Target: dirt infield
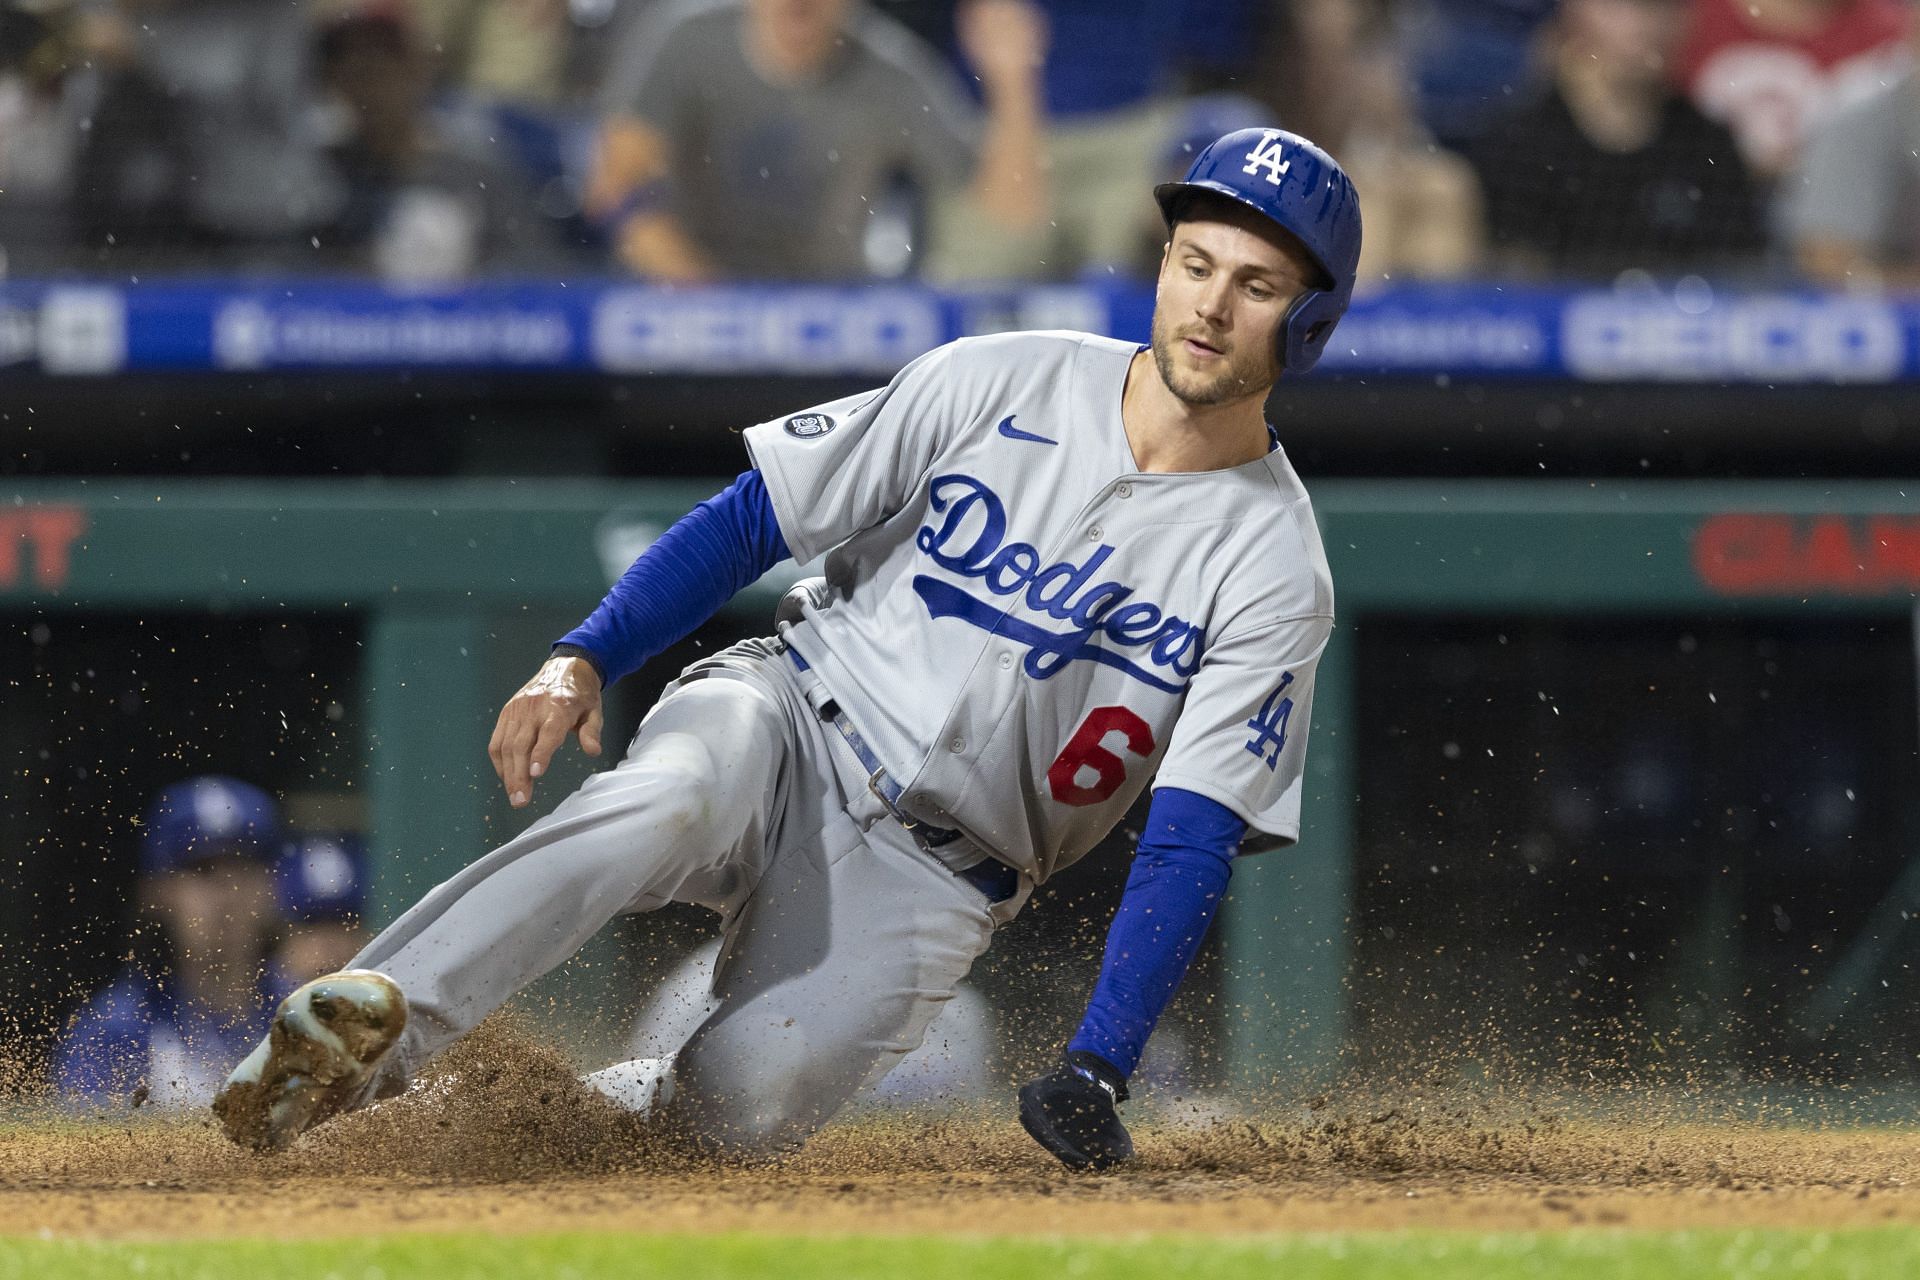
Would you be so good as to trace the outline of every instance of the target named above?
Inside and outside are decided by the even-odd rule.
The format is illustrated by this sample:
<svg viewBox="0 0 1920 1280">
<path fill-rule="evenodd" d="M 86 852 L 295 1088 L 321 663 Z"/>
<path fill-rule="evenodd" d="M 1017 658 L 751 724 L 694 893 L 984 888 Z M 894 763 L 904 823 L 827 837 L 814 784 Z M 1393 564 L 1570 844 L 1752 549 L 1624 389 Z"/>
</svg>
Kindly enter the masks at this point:
<svg viewBox="0 0 1920 1280">
<path fill-rule="evenodd" d="M 1334 1100 L 1285 1118 L 1142 1126 L 1139 1161 L 1121 1175 L 1088 1177 L 1065 1174 L 1003 1115 L 931 1122 L 875 1118 L 833 1126 L 800 1154 L 774 1165 L 729 1169 L 662 1148 L 631 1120 L 576 1087 L 568 1064 L 546 1051 L 486 1040 L 450 1054 L 441 1074 L 405 1097 L 319 1130 L 286 1156 L 259 1157 L 232 1149 L 204 1119 L 43 1118 L 0 1130 L 0 1233 L 149 1237 L 368 1233 L 418 1230 L 565 1231 L 607 1230 L 1120 1235 L 1175 1230 L 1222 1233 L 1452 1227 L 1488 1230 L 1614 1225 L 1644 1228 L 1920 1224 L 1920 1133 L 1665 1122 L 1657 1113 L 1610 1121 L 1573 1120 L 1533 1102 L 1418 1095 L 1358 1110 Z"/>
</svg>

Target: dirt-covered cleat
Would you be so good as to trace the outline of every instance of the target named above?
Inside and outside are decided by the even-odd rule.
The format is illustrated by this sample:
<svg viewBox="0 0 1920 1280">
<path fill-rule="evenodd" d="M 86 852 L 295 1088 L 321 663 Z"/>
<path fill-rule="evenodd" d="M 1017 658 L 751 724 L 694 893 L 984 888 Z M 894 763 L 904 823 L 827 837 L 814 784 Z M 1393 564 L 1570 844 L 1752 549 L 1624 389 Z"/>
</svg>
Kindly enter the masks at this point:
<svg viewBox="0 0 1920 1280">
<path fill-rule="evenodd" d="M 212 1103 L 212 1110 L 233 1142 L 262 1151 L 284 1150 L 301 1133 L 358 1102 L 371 1085 L 376 1068 L 397 1041 L 408 1021 L 405 996 L 391 979 L 373 970 L 347 970 L 319 977 L 299 987 L 278 1006 L 268 1038 L 234 1069 Z"/>
<path fill-rule="evenodd" d="M 675 1054 L 663 1057 L 635 1059 L 619 1063 L 582 1077 L 580 1082 L 626 1111 L 645 1117 L 672 1100 Z"/>
</svg>

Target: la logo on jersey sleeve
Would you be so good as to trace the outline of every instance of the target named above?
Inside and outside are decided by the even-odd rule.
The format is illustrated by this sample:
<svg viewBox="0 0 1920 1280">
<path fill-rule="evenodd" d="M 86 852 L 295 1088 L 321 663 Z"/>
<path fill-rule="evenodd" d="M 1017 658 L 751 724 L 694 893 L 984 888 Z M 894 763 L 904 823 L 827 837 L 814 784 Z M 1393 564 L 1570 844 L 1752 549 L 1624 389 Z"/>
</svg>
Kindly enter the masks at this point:
<svg viewBox="0 0 1920 1280">
<path fill-rule="evenodd" d="M 1288 725 L 1295 701 L 1286 693 L 1295 680 L 1292 672 L 1284 672 L 1278 686 L 1267 696 L 1257 714 L 1246 722 L 1253 735 L 1245 745 L 1247 751 L 1263 761 L 1270 772 L 1275 772 L 1287 739 Z"/>
</svg>

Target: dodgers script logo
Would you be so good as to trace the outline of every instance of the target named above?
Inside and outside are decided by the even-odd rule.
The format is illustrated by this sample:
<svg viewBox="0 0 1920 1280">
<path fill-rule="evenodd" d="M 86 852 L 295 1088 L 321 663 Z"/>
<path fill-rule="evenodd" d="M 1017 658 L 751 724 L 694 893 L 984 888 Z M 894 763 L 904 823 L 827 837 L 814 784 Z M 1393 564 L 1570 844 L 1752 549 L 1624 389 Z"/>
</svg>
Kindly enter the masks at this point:
<svg viewBox="0 0 1920 1280">
<path fill-rule="evenodd" d="M 1136 589 L 1115 580 L 1095 580 L 1115 549 L 1102 543 L 1081 563 L 1066 561 L 1042 566 L 1039 551 L 1030 544 L 1005 541 L 1007 521 L 1004 503 L 985 483 L 964 474 L 936 476 L 929 485 L 929 504 L 940 521 L 919 528 L 915 545 L 939 566 L 962 577 L 976 579 L 996 597 L 1023 595 L 1028 609 L 1072 625 L 1064 634 L 1014 617 L 952 584 L 930 575 L 916 575 L 911 583 L 934 619 L 952 617 L 1028 646 L 1023 668 L 1036 679 L 1048 679 L 1078 659 L 1112 667 L 1153 688 L 1178 695 L 1198 669 L 1205 642 L 1204 628 L 1165 612 L 1157 603 L 1132 600 Z M 1132 659 L 1120 649 L 1142 650 Z"/>
</svg>

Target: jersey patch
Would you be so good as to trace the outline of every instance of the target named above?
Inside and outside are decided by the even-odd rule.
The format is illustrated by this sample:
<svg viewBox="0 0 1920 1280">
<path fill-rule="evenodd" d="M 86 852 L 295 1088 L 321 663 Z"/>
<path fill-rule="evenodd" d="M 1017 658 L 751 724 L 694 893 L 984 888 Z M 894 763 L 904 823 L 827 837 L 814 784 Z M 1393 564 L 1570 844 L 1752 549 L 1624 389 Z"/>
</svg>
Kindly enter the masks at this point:
<svg viewBox="0 0 1920 1280">
<path fill-rule="evenodd" d="M 1291 671 L 1282 674 L 1281 682 L 1265 699 L 1258 713 L 1246 723 L 1254 735 L 1244 746 L 1248 752 L 1263 760 L 1270 772 L 1275 771 L 1286 742 L 1289 719 L 1294 706 L 1293 699 L 1285 693 L 1295 680 Z"/>
<path fill-rule="evenodd" d="M 928 503 L 941 520 L 919 528 L 914 543 L 938 567 L 979 582 L 993 596 L 1022 598 L 1030 612 L 1071 624 L 1064 634 L 1015 616 L 952 583 L 927 574 L 916 574 L 911 585 L 933 619 L 954 618 L 1027 647 L 1023 668 L 1034 679 L 1048 679 L 1076 660 L 1109 666 L 1154 689 L 1179 695 L 1198 670 L 1206 639 L 1204 628 L 1166 611 L 1157 603 L 1133 599 L 1136 588 L 1098 575 L 1116 549 L 1101 542 L 1081 563 L 1067 560 L 1047 565 L 1034 545 L 1008 540 L 1005 504 L 991 488 L 972 476 L 949 474 L 931 480 Z"/>
<path fill-rule="evenodd" d="M 807 413 L 791 417 L 784 423 L 784 429 L 789 435 L 802 439 L 814 439 L 825 436 L 833 430 L 836 424 L 830 415 L 819 413 Z"/>
</svg>

